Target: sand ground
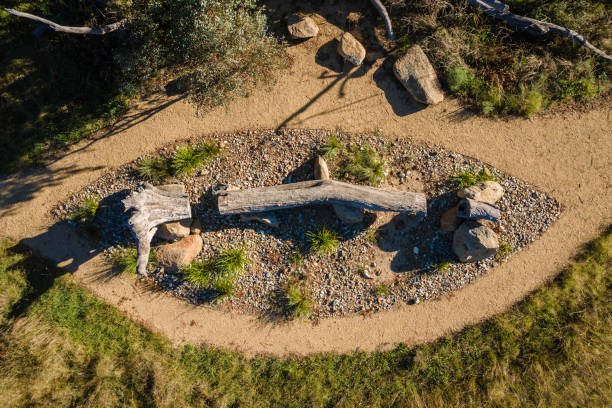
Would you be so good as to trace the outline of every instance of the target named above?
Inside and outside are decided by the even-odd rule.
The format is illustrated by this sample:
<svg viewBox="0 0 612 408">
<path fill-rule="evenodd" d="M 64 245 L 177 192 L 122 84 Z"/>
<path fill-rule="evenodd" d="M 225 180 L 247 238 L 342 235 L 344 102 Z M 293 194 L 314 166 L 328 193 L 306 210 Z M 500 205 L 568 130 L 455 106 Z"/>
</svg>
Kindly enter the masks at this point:
<svg viewBox="0 0 612 408">
<path fill-rule="evenodd" d="M 584 243 L 596 237 L 603 228 L 612 222 L 612 130 L 612 108 L 608 107 L 582 114 L 574 113 L 532 120 L 520 119 L 496 120 L 478 117 L 465 112 L 452 99 L 425 109 L 413 102 L 392 76 L 382 68 L 382 60 L 348 73 L 333 70 L 333 39 L 340 31 L 320 18 L 321 31 L 319 37 L 288 48 L 294 62 L 272 89 L 258 89 L 249 96 L 199 117 L 195 116 L 193 107 L 180 98 L 160 94 L 140 101 L 116 127 L 76 146 L 43 169 L 16 173 L 0 181 L 0 235 L 19 240 L 71 272 L 74 279 L 102 299 L 115 306 L 133 319 L 179 343 L 206 344 L 243 351 L 247 354 L 302 355 L 318 352 L 386 349 L 399 342 L 413 345 L 432 340 L 500 313 L 555 276 Z M 378 131 L 389 137 L 407 137 L 440 145 L 460 153 L 476 157 L 536 185 L 556 197 L 564 207 L 561 219 L 537 241 L 502 265 L 450 297 L 378 313 L 368 317 L 355 316 L 322 320 L 317 326 L 303 320 L 280 325 L 267 323 L 250 316 L 236 315 L 204 306 L 194 306 L 171 296 L 142 287 L 134 277 L 122 276 L 111 278 L 100 254 L 92 250 L 67 227 L 52 220 L 48 212 L 59 201 L 90 183 L 107 171 L 172 141 L 203 134 L 249 128 L 276 128 L 280 126 L 338 129 L 349 131 Z M 329 55 L 327 60 L 320 58 L 324 50 Z"/>
</svg>

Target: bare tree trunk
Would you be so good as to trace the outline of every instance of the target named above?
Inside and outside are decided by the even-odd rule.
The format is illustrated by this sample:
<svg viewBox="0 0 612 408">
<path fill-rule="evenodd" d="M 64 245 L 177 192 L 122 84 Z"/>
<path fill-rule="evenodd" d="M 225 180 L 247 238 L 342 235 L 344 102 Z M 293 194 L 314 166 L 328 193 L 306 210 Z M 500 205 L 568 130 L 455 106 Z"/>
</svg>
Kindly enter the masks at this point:
<svg viewBox="0 0 612 408">
<path fill-rule="evenodd" d="M 607 54 L 590 43 L 580 34 L 572 30 L 550 23 L 545 22 L 514 14 L 509 12 L 509 6 L 497 0 L 467 0 L 470 4 L 481 9 L 486 14 L 497 19 L 499 19 L 516 28 L 532 35 L 543 35 L 551 32 L 569 39 L 582 46 L 586 47 L 594 52 L 607 62 L 612 62 L 612 57 Z"/>
<path fill-rule="evenodd" d="M 35 15 L 10 9 L 4 9 L 10 14 L 40 22 L 47 25 L 55 31 L 85 35 L 104 35 L 122 27 L 126 20 L 122 20 L 118 22 L 96 28 L 86 27 L 78 27 L 62 26 L 55 23 L 54 22 Z"/>
<path fill-rule="evenodd" d="M 314 180 L 275 186 L 255 188 L 239 191 L 225 191 L 220 193 L 218 197 L 218 209 L 221 214 L 232 214 L 256 212 L 263 212 L 315 204 L 341 204 L 374 211 L 393 211 L 419 215 L 426 215 L 427 211 L 426 197 L 422 194 L 376 188 L 352 184 L 331 180 Z"/>
<path fill-rule="evenodd" d="M 385 23 L 388 33 L 389 37 L 391 40 L 395 40 L 395 35 L 393 32 L 391 20 L 385 7 L 380 0 L 371 0 L 371 2 L 377 10 L 383 19 Z"/>
<path fill-rule="evenodd" d="M 150 244 L 159 224 L 191 218 L 191 209 L 188 196 L 184 193 L 176 192 L 175 185 L 155 187 L 145 182 L 128 197 L 122 201 L 126 210 L 135 209 L 129 220 L 129 224 L 137 242 L 137 270 L 139 274 L 145 274 L 150 251 Z"/>
</svg>

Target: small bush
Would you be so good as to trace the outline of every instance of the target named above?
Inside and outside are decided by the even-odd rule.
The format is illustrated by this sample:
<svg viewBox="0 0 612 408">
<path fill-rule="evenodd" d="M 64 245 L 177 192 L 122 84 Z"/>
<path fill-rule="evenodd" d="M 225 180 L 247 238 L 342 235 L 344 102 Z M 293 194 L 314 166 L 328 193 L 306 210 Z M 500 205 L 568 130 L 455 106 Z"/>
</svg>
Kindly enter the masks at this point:
<svg viewBox="0 0 612 408">
<path fill-rule="evenodd" d="M 309 230 L 306 234 L 308 240 L 310 245 L 310 251 L 316 254 L 322 255 L 325 254 L 332 254 L 336 250 L 339 245 L 339 236 L 334 232 L 329 230 L 325 227 L 323 227 L 315 232 Z"/>
<path fill-rule="evenodd" d="M 214 302 L 221 302 L 229 297 L 234 296 L 234 284 L 235 278 L 231 277 L 224 277 L 215 281 L 215 290 L 216 292 Z"/>
<path fill-rule="evenodd" d="M 447 272 L 449 268 L 452 263 L 448 261 L 444 261 L 435 265 L 435 269 L 439 272 Z"/>
<path fill-rule="evenodd" d="M 170 176 L 172 171 L 169 161 L 161 158 L 150 158 L 146 157 L 139 160 L 137 165 L 136 170 L 140 176 L 153 182 L 158 183 L 162 181 L 166 178 Z"/>
<path fill-rule="evenodd" d="M 215 145 L 207 143 L 203 143 L 195 147 L 188 145 L 183 146 L 176 149 L 172 163 L 175 174 L 189 174 L 197 167 L 203 164 L 210 158 L 214 156 L 220 152 L 220 149 Z"/>
<path fill-rule="evenodd" d="M 236 248 L 229 249 L 220 254 L 216 259 L 215 263 L 217 270 L 225 274 L 235 275 L 243 271 L 244 267 L 248 264 L 248 259 L 246 251 L 246 245 Z"/>
<path fill-rule="evenodd" d="M 479 172 L 471 171 L 466 171 L 456 174 L 451 177 L 451 181 L 455 187 L 460 189 L 468 187 L 484 181 L 494 181 L 495 177 L 488 173 L 484 166 Z"/>
<path fill-rule="evenodd" d="M 182 270 L 186 281 L 199 288 L 209 287 L 214 282 L 216 273 L 216 266 L 214 262 L 209 260 L 195 260 L 190 264 L 183 267 Z"/>
<path fill-rule="evenodd" d="M 387 285 L 383 284 L 381 284 L 375 287 L 375 292 L 378 297 L 382 297 L 387 296 L 390 294 L 390 289 Z"/>
<path fill-rule="evenodd" d="M 497 257 L 501 259 L 505 258 L 513 252 L 514 252 L 514 248 L 509 244 L 505 242 L 501 242 L 497 250 Z"/>
<path fill-rule="evenodd" d="M 476 79 L 473 73 L 462 67 L 453 67 L 448 70 L 446 77 L 447 84 L 451 91 L 456 93 L 461 96 L 469 95 L 476 85 Z"/>
<path fill-rule="evenodd" d="M 284 295 L 287 308 L 292 317 L 297 318 L 304 318 L 309 316 L 312 312 L 312 301 L 306 289 L 298 287 L 294 282 L 289 282 L 285 290 L 285 295 Z"/>
<path fill-rule="evenodd" d="M 340 142 L 336 134 L 331 134 L 326 144 L 320 148 L 319 153 L 323 155 L 328 158 L 332 159 L 336 157 L 340 153 L 344 150 L 343 146 Z"/>
<path fill-rule="evenodd" d="M 80 205 L 73 209 L 70 215 L 70 219 L 77 222 L 81 224 L 86 224 L 90 222 L 93 218 L 98 210 L 99 202 L 96 198 L 92 197 L 87 197 Z"/>
<path fill-rule="evenodd" d="M 358 181 L 363 182 L 373 185 L 379 184 L 384 178 L 384 167 L 385 163 L 381 156 L 368 145 L 366 144 L 362 146 L 357 146 L 353 148 L 349 157 L 339 168 L 338 172 L 340 176 L 347 176 Z"/>
</svg>

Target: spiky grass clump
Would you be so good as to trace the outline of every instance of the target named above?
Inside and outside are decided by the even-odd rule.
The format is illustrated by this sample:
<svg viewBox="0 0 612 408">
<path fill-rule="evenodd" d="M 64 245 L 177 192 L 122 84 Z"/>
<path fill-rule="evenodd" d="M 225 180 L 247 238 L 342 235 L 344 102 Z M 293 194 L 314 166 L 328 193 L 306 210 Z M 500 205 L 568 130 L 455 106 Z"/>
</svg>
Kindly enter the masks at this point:
<svg viewBox="0 0 612 408">
<path fill-rule="evenodd" d="M 245 266 L 248 264 L 248 258 L 245 245 L 240 246 L 242 247 L 228 249 L 226 250 L 218 256 L 215 262 L 217 270 L 222 273 L 225 274 L 235 275 L 243 271 Z"/>
<path fill-rule="evenodd" d="M 137 165 L 136 170 L 140 176 L 153 182 L 158 183 L 162 181 L 166 178 L 170 176 L 172 172 L 170 162 L 161 158 L 152 158 L 146 157 L 139 160 Z"/>
<path fill-rule="evenodd" d="M 452 263 L 448 261 L 444 261 L 435 265 L 435 269 L 439 272 L 443 273 L 448 271 L 449 268 Z"/>
<path fill-rule="evenodd" d="M 216 273 L 216 266 L 214 262 L 209 260 L 195 260 L 190 264 L 183 267 L 182 271 L 187 282 L 199 288 L 204 288 L 210 286 L 213 281 L 214 281 Z"/>
<path fill-rule="evenodd" d="M 84 224 L 90 222 L 95 215 L 97 211 L 99 206 L 99 202 L 96 198 L 92 197 L 88 197 L 78 206 L 71 212 L 70 217 L 71 220 Z"/>
<path fill-rule="evenodd" d="M 217 145 L 210 143 L 202 143 L 195 147 L 188 145 L 183 146 L 176 149 L 172 163 L 175 174 L 189 174 L 197 167 L 201 165 L 214 156 L 220 153 L 220 149 Z"/>
<path fill-rule="evenodd" d="M 112 264 L 120 269 L 121 273 L 134 274 L 137 272 L 137 252 L 136 248 L 130 247 L 121 247 L 114 249 L 110 256 L 110 260 Z M 148 266 L 155 267 L 156 263 L 156 258 L 154 249 L 149 254 Z"/>
<path fill-rule="evenodd" d="M 305 288 L 298 287 L 295 283 L 289 282 L 286 287 L 284 297 L 288 311 L 293 318 L 307 318 L 312 312 L 312 300 Z"/>
<path fill-rule="evenodd" d="M 319 153 L 323 155 L 327 158 L 332 159 L 336 157 L 340 153 L 344 150 L 344 146 L 340 142 L 336 134 L 331 134 L 326 144 L 319 149 Z"/>
<path fill-rule="evenodd" d="M 387 285 L 383 284 L 381 284 L 375 287 L 375 292 L 378 297 L 384 297 L 389 295 L 390 293 L 390 289 Z"/>
<path fill-rule="evenodd" d="M 486 171 L 484 167 L 478 172 L 472 170 L 459 173 L 455 174 L 451 177 L 451 181 L 455 187 L 460 189 L 469 187 L 478 183 L 486 181 L 495 181 L 495 177 Z"/>
<path fill-rule="evenodd" d="M 330 230 L 325 227 L 323 227 L 315 232 L 309 230 L 306 234 L 308 241 L 310 245 L 310 251 L 318 255 L 331 254 L 336 250 L 339 245 L 339 238 L 338 234 Z"/>
<path fill-rule="evenodd" d="M 514 252 L 514 248 L 509 244 L 505 242 L 501 242 L 497 250 L 497 255 L 496 253 L 497 258 L 503 259 L 509 255 L 513 252 Z"/>
<path fill-rule="evenodd" d="M 361 146 L 357 146 L 353 148 L 347 160 L 339 167 L 338 172 L 340 176 L 345 176 L 360 182 L 365 182 L 372 185 L 377 185 L 384 180 L 384 167 L 385 163 L 383 159 L 370 145 L 366 144 Z"/>
<path fill-rule="evenodd" d="M 217 303 L 221 302 L 230 297 L 234 296 L 234 291 L 235 279 L 231 277 L 226 277 L 215 280 L 215 297 L 214 301 Z"/>
</svg>

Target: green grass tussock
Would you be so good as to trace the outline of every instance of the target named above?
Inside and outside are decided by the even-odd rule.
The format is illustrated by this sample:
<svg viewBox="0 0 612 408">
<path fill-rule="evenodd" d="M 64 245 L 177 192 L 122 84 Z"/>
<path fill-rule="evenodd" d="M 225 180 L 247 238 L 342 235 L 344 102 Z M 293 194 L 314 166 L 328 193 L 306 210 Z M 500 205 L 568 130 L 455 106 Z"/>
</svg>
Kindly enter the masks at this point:
<svg viewBox="0 0 612 408">
<path fill-rule="evenodd" d="M 294 318 L 307 318 L 312 312 L 312 300 L 307 288 L 301 287 L 295 282 L 289 281 L 284 290 L 284 299 L 288 313 Z"/>
<path fill-rule="evenodd" d="M 316 231 L 310 231 L 306 232 L 306 236 L 308 241 L 310 245 L 310 251 L 315 254 L 320 255 L 329 255 L 335 252 L 339 245 L 339 236 L 336 232 L 332 231 L 325 227 L 323 227 Z"/>
<path fill-rule="evenodd" d="M 612 402 L 609 368 L 612 364 L 612 273 L 612 230 L 608 230 L 551 284 L 538 290 L 525 301 L 493 319 L 432 343 L 413 348 L 400 345 L 391 351 L 342 355 L 324 354 L 303 358 L 281 359 L 260 356 L 249 361 L 239 353 L 194 346 L 173 347 L 169 342 L 134 323 L 63 277 L 52 279 L 58 273 L 30 254 L 7 243 L 0 245 L 0 305 L 3 311 L 0 327 L 0 406 L 156 406 L 163 407 L 214 406 L 271 406 L 286 407 L 367 406 L 372 407 L 405 406 L 493 407 L 504 406 L 609 406 Z M 41 285 L 39 281 L 46 279 L 51 285 Z"/>
<path fill-rule="evenodd" d="M 479 183 L 486 181 L 496 181 L 495 177 L 492 175 L 483 167 L 480 171 L 470 170 L 465 171 L 452 175 L 450 181 L 456 188 L 461 189 L 466 188 Z"/>
</svg>

